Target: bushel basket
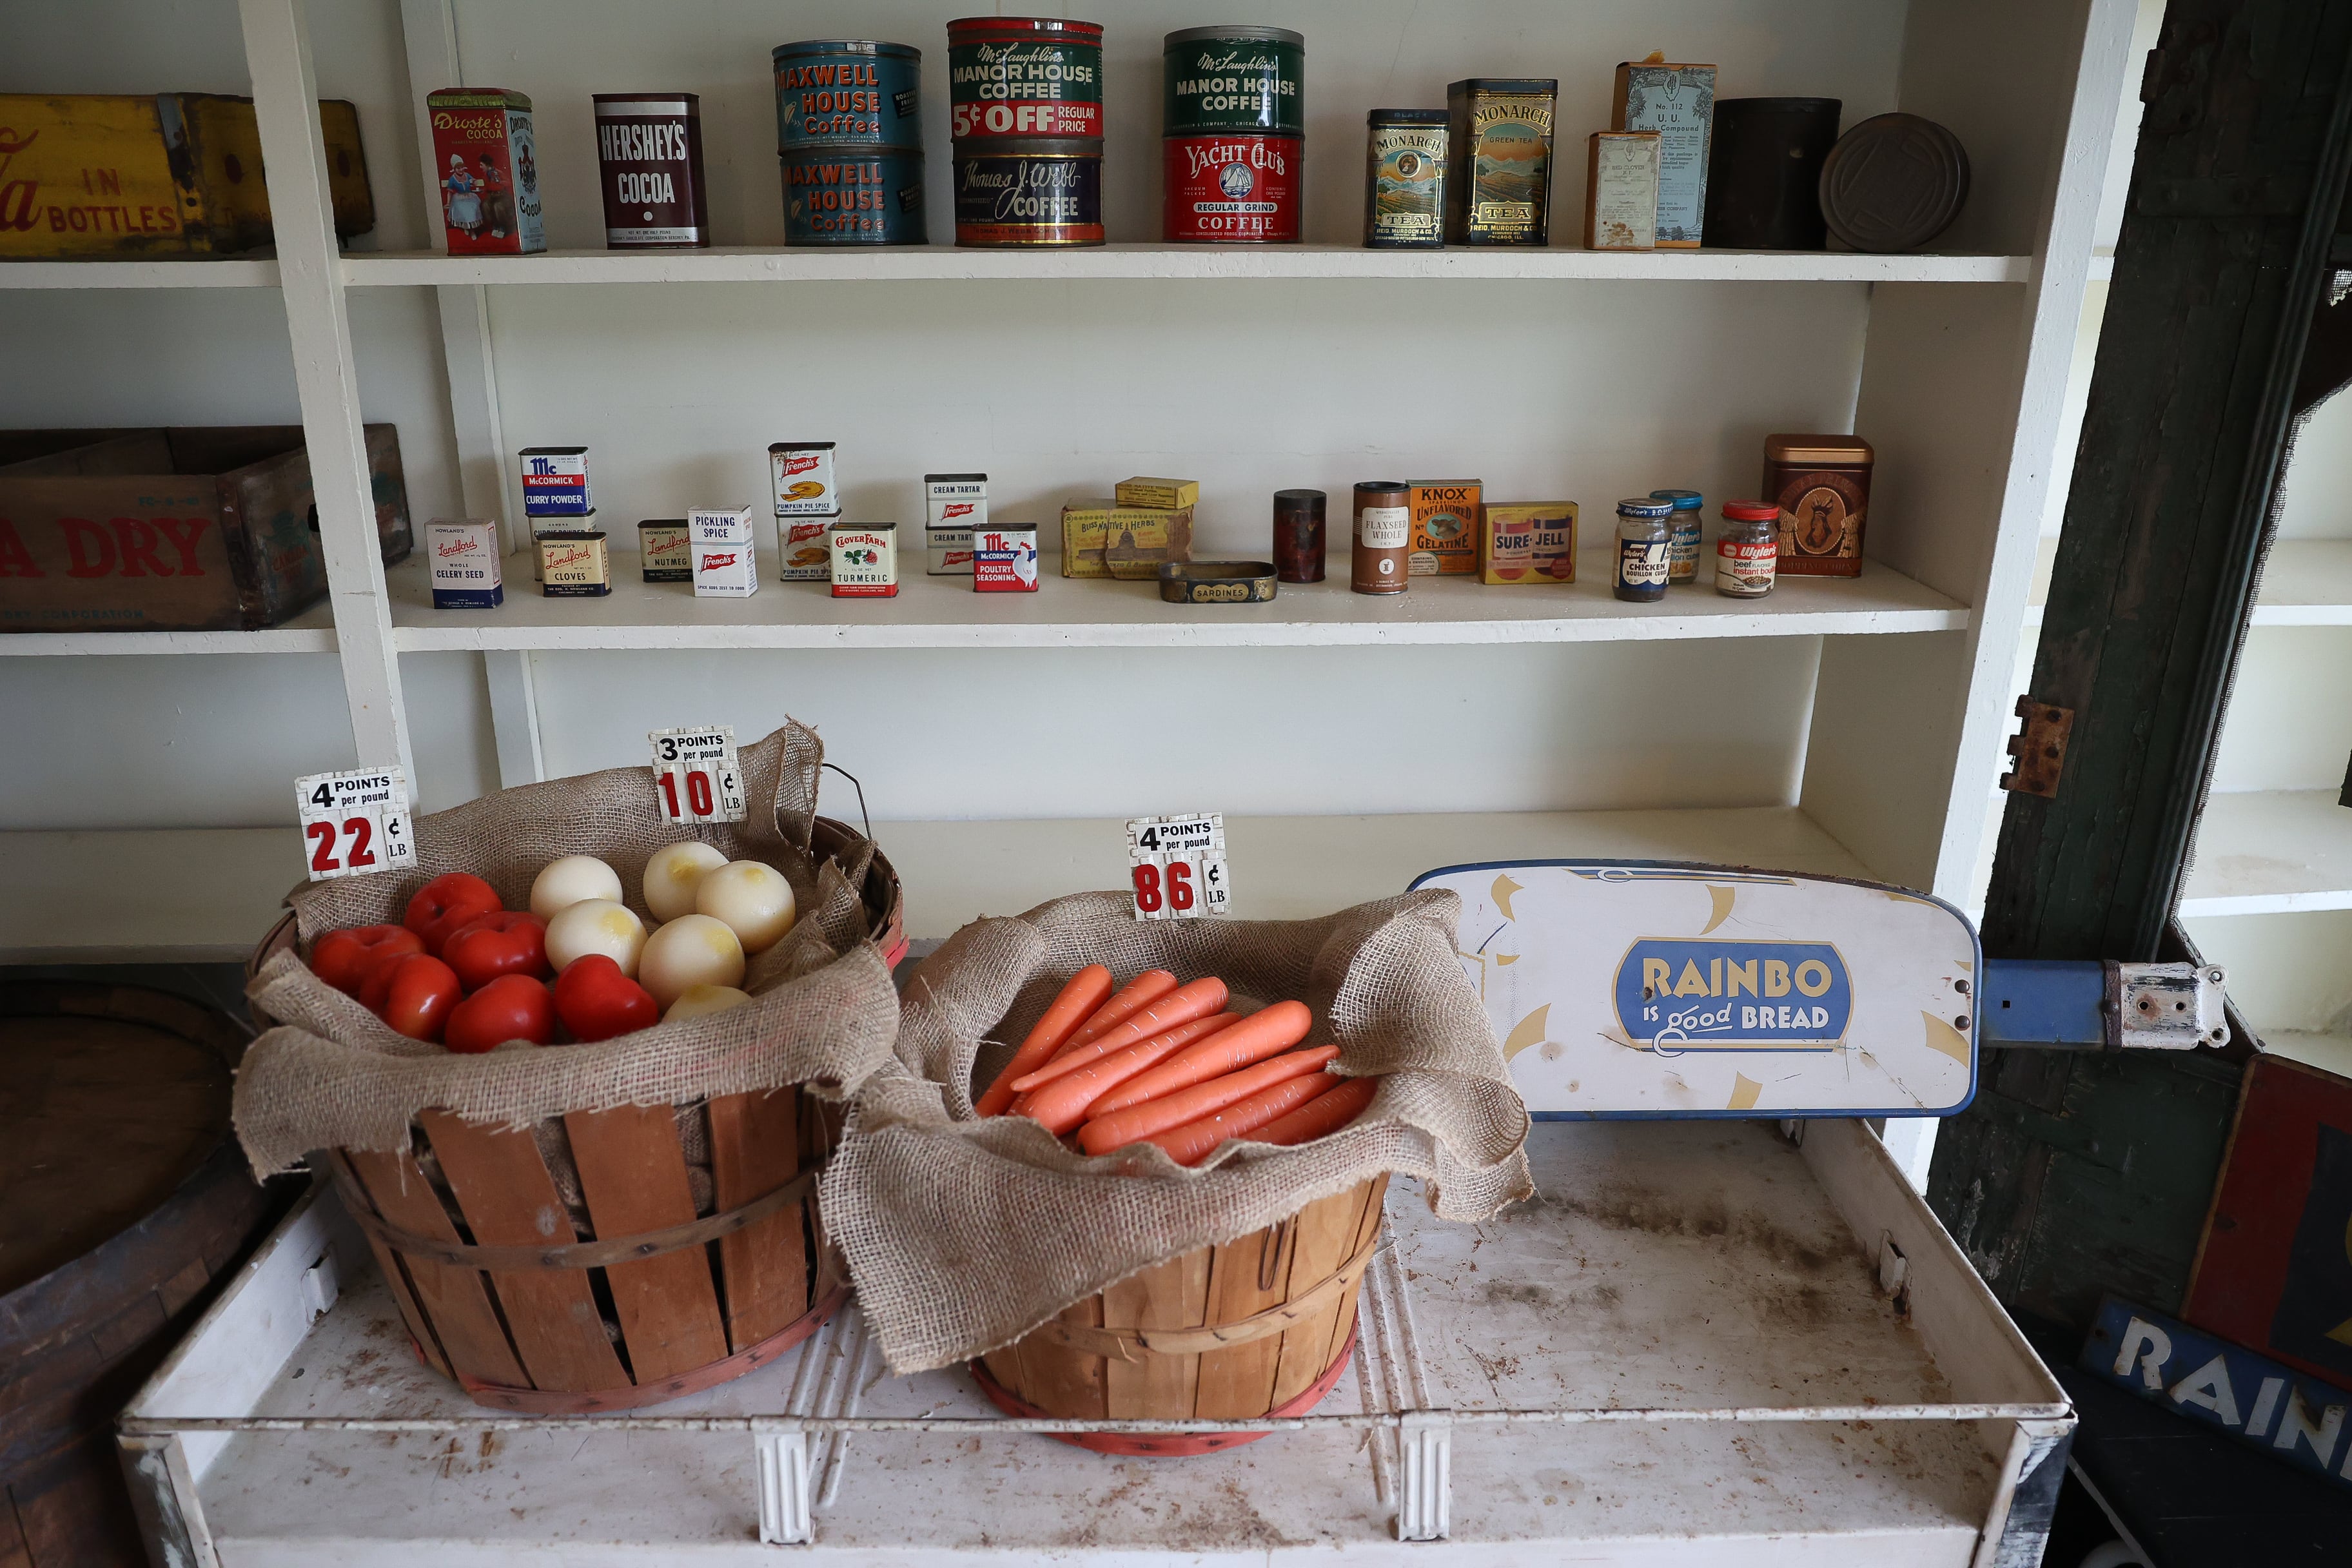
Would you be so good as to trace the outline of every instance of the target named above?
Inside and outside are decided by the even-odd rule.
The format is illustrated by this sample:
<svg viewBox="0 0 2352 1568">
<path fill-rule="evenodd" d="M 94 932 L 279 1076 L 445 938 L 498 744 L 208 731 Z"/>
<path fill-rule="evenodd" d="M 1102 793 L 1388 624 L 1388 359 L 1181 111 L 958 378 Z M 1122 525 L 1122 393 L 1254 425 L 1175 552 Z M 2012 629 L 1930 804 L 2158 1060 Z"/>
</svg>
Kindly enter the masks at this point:
<svg viewBox="0 0 2352 1568">
<path fill-rule="evenodd" d="M 310 1152 L 368 1239 L 422 1358 L 490 1408 L 550 1414 L 615 1410 L 650 1405 L 730 1380 L 778 1357 L 821 1325 L 846 1297 L 846 1277 L 815 1201 L 815 1179 L 839 1131 L 841 1100 L 888 1058 L 898 1009 L 888 967 L 904 946 L 898 881 L 866 837 L 814 814 L 821 747 L 811 731 L 793 724 L 741 753 L 749 820 L 691 829 L 662 821 L 649 769 L 620 769 L 511 790 L 415 822 L 417 869 L 303 886 L 252 960 L 247 995 L 266 1032 L 249 1051 L 236 1088 L 236 1125 L 257 1172 L 289 1168 Z M 748 1004 L 603 1041 L 458 1055 L 403 1037 L 310 971 L 302 958 L 324 931 L 398 920 L 415 889 L 442 871 L 471 870 L 520 908 L 540 867 L 563 855 L 593 854 L 612 866 L 642 919 L 642 869 L 653 849 L 688 837 L 776 867 L 793 885 L 800 919 L 785 939 L 749 961 Z"/>
</svg>

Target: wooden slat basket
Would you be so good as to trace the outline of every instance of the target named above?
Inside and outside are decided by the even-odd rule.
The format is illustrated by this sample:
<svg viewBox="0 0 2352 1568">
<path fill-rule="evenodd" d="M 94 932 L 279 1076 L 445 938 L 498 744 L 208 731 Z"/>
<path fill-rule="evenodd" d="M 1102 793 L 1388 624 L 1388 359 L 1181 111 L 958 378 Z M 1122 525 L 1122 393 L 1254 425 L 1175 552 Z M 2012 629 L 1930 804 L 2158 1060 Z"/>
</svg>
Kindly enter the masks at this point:
<svg viewBox="0 0 2352 1568">
<path fill-rule="evenodd" d="M 331 1150 L 327 1164 L 343 1204 L 367 1237 L 424 1362 L 460 1384 L 478 1405 L 521 1413 L 572 1414 L 640 1408 L 722 1384 L 778 1358 L 822 1326 L 847 1298 L 847 1274 L 817 1212 L 816 1177 L 840 1131 L 841 1110 L 790 1087 L 679 1105 L 574 1111 L 527 1130 L 506 1130 L 426 1110 L 412 1124 L 409 1152 Z M 878 850 L 865 887 L 870 937 L 894 966 L 905 950 L 902 889 Z M 819 858 L 862 837 L 839 823 L 816 818 L 812 847 Z M 291 911 L 253 955 L 249 973 L 298 940 Z M 565 1186 L 585 1211 L 595 1239 L 582 1241 Z M 707 1164 L 709 1214 L 699 1214 L 695 1182 Z"/>
<path fill-rule="evenodd" d="M 1306 1414 L 1335 1385 L 1354 1349 L 1359 1288 L 1381 1232 L 1385 1174 L 1308 1205 L 1295 1215 L 1230 1243 L 1197 1249 L 1139 1273 L 1065 1310 L 1059 1318 L 971 1364 L 973 1376 L 993 1403 L 1012 1415 L 1106 1419 L 1244 1419 Z M 1055 1434 L 1064 1441 L 1101 1453 L 1168 1457 L 1213 1452 L 1255 1441 L 1267 1433 L 1138 1435 Z"/>
</svg>

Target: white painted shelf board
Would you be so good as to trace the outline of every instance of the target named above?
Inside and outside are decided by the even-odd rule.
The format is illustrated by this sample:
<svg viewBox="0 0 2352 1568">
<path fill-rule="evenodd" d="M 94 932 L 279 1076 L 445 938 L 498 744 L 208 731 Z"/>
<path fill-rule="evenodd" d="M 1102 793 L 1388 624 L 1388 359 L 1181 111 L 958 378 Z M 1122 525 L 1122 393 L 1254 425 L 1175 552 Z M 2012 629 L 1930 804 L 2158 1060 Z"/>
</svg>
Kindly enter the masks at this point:
<svg viewBox="0 0 2352 1568">
<path fill-rule="evenodd" d="M 329 604 L 324 600 L 278 627 L 253 630 L 0 633 L 0 657 L 89 656 L 129 656 L 178 654 L 251 654 L 334 653 L 338 647 Z"/>
<path fill-rule="evenodd" d="M 1303 919 L 1402 892 L 1419 874 L 1446 866 L 1509 859 L 1570 858 L 1675 859 L 1868 879 L 1868 868 L 1796 807 L 1349 816 L 1230 816 L 1225 823 L 1235 918 Z M 1123 820 L 1081 820 L 877 823 L 873 831 L 906 889 L 906 931 L 914 938 L 943 938 L 981 915 L 1012 915 L 1072 891 L 1125 887 L 1129 872 Z"/>
<path fill-rule="evenodd" d="M 276 259 L 190 258 L 185 259 L 15 261 L 0 262 L 0 289 L 151 289 L 277 287 L 280 278 Z"/>
<path fill-rule="evenodd" d="M 2252 623 L 2255 626 L 2352 626 L 2352 540 L 2294 539 L 2274 542 L 2265 564 Z M 2042 620 L 2058 540 L 2047 536 L 2039 542 L 2034 576 L 2026 619 L 2028 628 L 2038 628 Z"/>
<path fill-rule="evenodd" d="M 1966 628 L 1969 608 L 1876 562 L 1858 579 L 1787 578 L 1762 602 L 1727 598 L 1706 587 L 1676 588 L 1657 606 L 1620 603 L 1610 595 L 1605 551 L 1581 553 L 1577 583 L 1554 586 L 1486 586 L 1469 577 L 1414 578 L 1408 593 L 1385 598 L 1349 592 L 1344 572 L 1320 584 L 1284 585 L 1273 604 L 1216 606 L 1164 604 L 1154 583 L 1064 579 L 1049 555 L 1036 594 L 975 594 L 968 578 L 906 574 L 893 599 L 832 598 L 827 584 L 766 581 L 750 600 L 697 599 L 689 583 L 644 583 L 635 552 L 613 554 L 613 593 L 599 598 L 545 598 L 522 555 L 505 561 L 506 604 L 493 610 L 435 610 L 421 553 L 386 574 L 398 651 L 596 648 L 1204 647 L 1498 644 L 1902 633 Z M 772 552 L 762 551 L 762 567 L 772 574 Z"/>
<path fill-rule="evenodd" d="M 344 278 L 351 286 L 551 283 L 749 282 L 792 280 L 1189 279 L 1587 279 L 1970 283 L 2022 283 L 2030 276 L 2031 257 L 1989 255 L 1872 255 L 1823 252 L 1675 251 L 1603 252 L 1556 247 L 1452 248 L 1424 252 L 1316 245 L 1235 247 L 1122 244 L 1077 249 L 982 250 L 940 245 L 904 247 L 737 247 L 629 252 L 556 250 L 528 257 L 446 257 L 435 252 L 375 253 L 344 258 Z"/>
<path fill-rule="evenodd" d="M 277 920 L 285 895 L 305 878 L 300 837 L 292 825 L 268 828 L 0 832 L 0 963 L 242 962 Z"/>
<path fill-rule="evenodd" d="M 2179 907 L 2183 916 L 2243 915 L 2352 908 L 2352 810 L 2340 805 L 2335 790 L 2221 793 L 2210 796 L 2197 833 L 2194 864 Z"/>
<path fill-rule="evenodd" d="M 2352 1036 L 2309 1031 L 2286 1030 L 2266 1031 L 2255 1026 L 2266 1052 L 2352 1079 Z"/>
</svg>

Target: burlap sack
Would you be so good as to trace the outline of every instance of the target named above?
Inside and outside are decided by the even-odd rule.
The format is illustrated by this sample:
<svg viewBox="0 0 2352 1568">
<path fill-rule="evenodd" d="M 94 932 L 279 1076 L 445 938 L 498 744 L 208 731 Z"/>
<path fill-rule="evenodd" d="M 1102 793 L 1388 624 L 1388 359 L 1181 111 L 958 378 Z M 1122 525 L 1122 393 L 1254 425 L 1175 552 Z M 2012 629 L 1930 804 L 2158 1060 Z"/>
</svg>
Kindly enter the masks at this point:
<svg viewBox="0 0 2352 1568">
<path fill-rule="evenodd" d="M 1082 894 L 965 927 L 925 961 L 907 984 L 895 1066 L 871 1079 L 854 1101 L 848 1132 L 821 1182 L 820 1199 L 889 1364 L 901 1374 L 967 1360 L 1013 1341 L 1083 1297 L 1192 1248 L 1233 1240 L 1384 1171 L 1420 1176 L 1437 1215 L 1475 1223 L 1534 1192 L 1524 1151 L 1529 1119 L 1454 951 L 1458 898 L 1425 890 L 1302 921 L 1137 921 L 1125 893 Z M 1147 967 L 1223 978 L 1246 1010 L 1286 996 L 1307 1002 L 1317 1016 L 1308 1044 L 1339 1044 L 1338 1071 L 1386 1076 L 1373 1104 L 1351 1127 L 1304 1148 L 1232 1143 L 1198 1168 L 1181 1168 L 1153 1144 L 1092 1158 L 1072 1152 L 1037 1123 L 1020 1118 L 974 1119 L 969 1084 L 990 1081 L 1066 979 L 1090 962 L 1105 963 L 1121 982 Z"/>
<path fill-rule="evenodd" d="M 304 952 L 320 932 L 401 919 L 410 896 L 436 874 L 467 869 L 490 881 L 509 908 L 526 908 L 531 879 L 549 860 L 572 853 L 595 855 L 611 864 L 641 919 L 643 866 L 660 845 L 698 837 L 733 858 L 757 858 L 778 868 L 794 886 L 800 920 L 783 941 L 751 960 L 744 985 L 754 1000 L 727 1012 L 665 1025 L 604 1042 L 458 1056 L 395 1033 L 355 1000 L 318 980 L 291 948 L 268 960 L 247 988 L 257 1015 L 276 1024 L 248 1048 L 234 1090 L 234 1124 L 257 1174 L 283 1173 L 320 1148 L 405 1151 L 415 1113 L 438 1107 L 472 1121 L 520 1128 L 574 1110 L 698 1102 L 708 1097 L 803 1084 L 820 1098 L 842 1100 L 889 1058 L 898 1015 L 889 965 L 871 941 L 861 890 L 875 852 L 870 840 L 857 840 L 846 865 L 810 853 L 822 745 L 812 731 L 793 723 L 740 753 L 750 813 L 744 823 L 689 829 L 661 819 L 648 767 L 624 768 L 510 789 L 416 821 L 417 868 L 303 885 L 290 894 Z M 707 1144 L 699 1118 L 680 1118 L 690 1163 Z M 569 1175 L 568 1151 L 544 1149 L 562 1185 Z"/>
</svg>

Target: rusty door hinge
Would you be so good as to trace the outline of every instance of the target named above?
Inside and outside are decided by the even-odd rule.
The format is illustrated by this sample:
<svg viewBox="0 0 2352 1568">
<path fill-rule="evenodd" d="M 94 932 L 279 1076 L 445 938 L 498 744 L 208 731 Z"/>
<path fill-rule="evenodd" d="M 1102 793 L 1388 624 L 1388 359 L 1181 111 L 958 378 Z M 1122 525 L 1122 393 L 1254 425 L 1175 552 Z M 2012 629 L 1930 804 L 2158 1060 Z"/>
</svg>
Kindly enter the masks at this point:
<svg viewBox="0 0 2352 1568">
<path fill-rule="evenodd" d="M 2074 716 L 2073 710 L 2036 702 L 2029 697 L 2019 697 L 2013 711 L 2025 721 L 2021 731 L 2008 740 L 2007 750 L 2015 760 L 2012 769 L 2000 780 L 2002 789 L 2054 799 Z"/>
</svg>

